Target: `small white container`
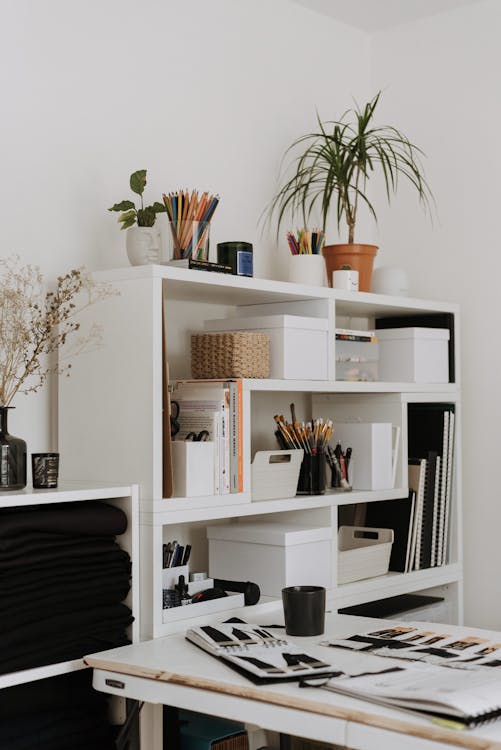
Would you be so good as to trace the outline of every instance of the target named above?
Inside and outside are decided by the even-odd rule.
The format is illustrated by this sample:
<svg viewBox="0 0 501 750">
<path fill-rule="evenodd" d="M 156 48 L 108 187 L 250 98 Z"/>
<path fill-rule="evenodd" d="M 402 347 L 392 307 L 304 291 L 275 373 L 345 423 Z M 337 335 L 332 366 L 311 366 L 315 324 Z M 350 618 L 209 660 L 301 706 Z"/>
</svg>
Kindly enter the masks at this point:
<svg viewBox="0 0 501 750">
<path fill-rule="evenodd" d="M 333 288 L 349 291 L 359 291 L 359 271 L 352 269 L 339 269 L 332 272 L 332 284 Z"/>
<path fill-rule="evenodd" d="M 209 496 L 214 494 L 214 443 L 210 441 L 199 441 L 181 440 L 172 442 L 172 455 L 173 477 L 174 497 L 180 497 Z"/>
<path fill-rule="evenodd" d="M 336 371 L 336 381 L 374 382 L 378 380 L 378 368 L 379 350 L 375 331 L 359 331 L 343 329 L 337 329 L 335 347 Z"/>
<path fill-rule="evenodd" d="M 235 523 L 222 526 L 209 526 L 206 531 L 209 542 L 209 572 L 212 577 L 256 582 L 261 590 L 263 596 L 281 597 L 282 588 L 295 585 L 316 585 L 331 589 L 332 577 L 332 531 L 330 527 L 309 527 L 300 525 L 258 522 L 254 523 Z"/>
<path fill-rule="evenodd" d="M 251 489 L 252 501 L 259 501 L 292 497 L 296 495 L 299 474 L 304 453 L 302 449 L 297 450 L 257 451 L 251 466 Z"/>
<path fill-rule="evenodd" d="M 394 534 L 392 529 L 340 526 L 338 533 L 338 572 L 337 581 L 338 585 L 386 574 L 388 570 Z"/>
<path fill-rule="evenodd" d="M 348 446 L 352 448 L 353 467 L 350 462 L 350 482 L 354 490 L 380 490 L 391 489 L 394 485 L 392 431 L 392 423 L 335 423 L 334 440 L 340 442 L 344 451 Z"/>
<path fill-rule="evenodd" d="M 299 254 L 289 256 L 289 270 L 288 279 L 290 282 L 316 286 L 327 286 L 326 266 L 323 255 L 311 254 Z"/>
<path fill-rule="evenodd" d="M 448 343 L 450 335 L 448 329 L 417 327 L 408 328 L 382 329 L 377 331 L 379 346 L 379 380 L 385 382 L 442 383 L 449 382 Z"/>
<path fill-rule="evenodd" d="M 270 337 L 270 378 L 285 379 L 328 380 L 328 321 L 324 318 L 308 317 L 292 315 L 269 315 L 265 316 L 220 319 L 205 321 L 205 330 L 210 331 L 229 331 L 248 330 L 264 333 Z"/>
</svg>

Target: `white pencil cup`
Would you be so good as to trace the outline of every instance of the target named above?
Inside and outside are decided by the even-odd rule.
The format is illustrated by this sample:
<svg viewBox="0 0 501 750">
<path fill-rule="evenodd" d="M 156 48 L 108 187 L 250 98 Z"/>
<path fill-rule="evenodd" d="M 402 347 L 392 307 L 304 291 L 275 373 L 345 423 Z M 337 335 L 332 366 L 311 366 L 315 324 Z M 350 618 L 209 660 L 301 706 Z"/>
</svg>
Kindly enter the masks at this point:
<svg viewBox="0 0 501 750">
<path fill-rule="evenodd" d="M 326 286 L 326 272 L 324 259 L 322 255 L 312 254 L 300 254 L 289 256 L 289 271 L 288 280 L 291 282 L 315 286 Z"/>
</svg>

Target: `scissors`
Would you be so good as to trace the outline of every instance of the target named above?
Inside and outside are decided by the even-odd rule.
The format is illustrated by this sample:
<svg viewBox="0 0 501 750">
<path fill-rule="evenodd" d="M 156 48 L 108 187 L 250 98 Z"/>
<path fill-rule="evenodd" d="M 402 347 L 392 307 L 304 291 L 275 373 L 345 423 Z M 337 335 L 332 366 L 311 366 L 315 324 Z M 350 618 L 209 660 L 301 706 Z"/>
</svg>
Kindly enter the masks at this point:
<svg viewBox="0 0 501 750">
<path fill-rule="evenodd" d="M 170 425 L 171 437 L 174 438 L 180 430 L 179 417 L 180 410 L 179 403 L 172 399 L 170 403 L 171 407 L 170 420 Z"/>
<path fill-rule="evenodd" d="M 209 437 L 209 432 L 206 430 L 201 430 L 198 434 L 194 432 L 190 432 L 185 436 L 185 441 L 202 442 L 208 441 Z"/>
</svg>

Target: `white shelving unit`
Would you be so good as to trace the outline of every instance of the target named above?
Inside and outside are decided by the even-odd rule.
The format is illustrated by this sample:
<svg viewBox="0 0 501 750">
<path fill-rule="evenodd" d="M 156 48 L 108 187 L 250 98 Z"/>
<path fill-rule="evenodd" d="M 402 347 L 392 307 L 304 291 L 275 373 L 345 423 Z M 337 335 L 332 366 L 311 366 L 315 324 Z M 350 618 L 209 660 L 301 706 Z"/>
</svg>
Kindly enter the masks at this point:
<svg viewBox="0 0 501 750">
<path fill-rule="evenodd" d="M 118 538 L 120 546 L 129 553 L 133 561 L 139 561 L 139 530 L 138 485 L 126 486 L 109 485 L 105 486 L 90 483 L 64 482 L 55 490 L 34 490 L 27 488 L 22 491 L 0 493 L 0 510 L 7 508 L 20 508 L 37 505 L 82 502 L 90 500 L 101 500 L 121 508 L 127 514 L 128 524 L 126 532 Z M 0 689 L 24 683 L 31 682 L 86 668 L 81 658 L 0 675 Z M 125 602 L 131 609 L 135 618 L 130 628 L 130 637 L 133 642 L 139 641 L 140 619 L 138 563 L 133 565 L 131 589 Z"/>
<path fill-rule="evenodd" d="M 333 588 L 329 598 L 332 607 L 341 607 L 410 592 L 440 593 L 448 599 L 457 622 L 462 620 L 462 580 L 460 448 L 459 308 L 447 303 L 342 291 L 267 280 L 230 276 L 162 266 L 145 266 L 98 273 L 96 279 L 113 285 L 119 294 L 84 312 L 82 325 L 97 321 L 103 327 L 103 346 L 75 360 L 71 378 L 61 379 L 59 436 L 65 477 L 79 479 L 92 468 L 92 475 L 99 482 L 123 481 L 140 483 L 141 585 L 142 636 L 157 637 L 186 627 L 186 621 L 169 625 L 162 623 L 162 542 L 175 538 L 193 544 L 192 569 L 207 570 L 206 526 L 225 519 L 268 516 L 275 521 L 329 524 L 333 529 L 333 560 L 337 559 L 338 510 L 341 506 L 407 497 L 407 404 L 422 402 L 454 403 L 456 414 L 456 446 L 453 503 L 448 564 L 406 574 L 395 573 Z M 275 312 L 327 318 L 329 341 L 329 377 L 327 381 L 243 380 L 243 442 L 244 492 L 234 495 L 163 499 L 162 494 L 162 313 L 165 321 L 166 343 L 171 382 L 190 377 L 190 333 L 202 330 L 204 319 L 238 315 L 263 315 Z M 272 413 L 287 413 L 290 402 L 294 400 L 298 414 L 327 413 L 334 419 L 349 413 L 375 421 L 389 421 L 402 427 L 396 489 L 374 492 L 330 493 L 258 502 L 251 502 L 250 464 L 254 450 L 274 448 Z M 375 317 L 446 313 L 454 317 L 456 382 L 436 384 L 337 381 L 335 377 L 335 328 L 349 319 L 364 318 L 371 327 Z"/>
</svg>

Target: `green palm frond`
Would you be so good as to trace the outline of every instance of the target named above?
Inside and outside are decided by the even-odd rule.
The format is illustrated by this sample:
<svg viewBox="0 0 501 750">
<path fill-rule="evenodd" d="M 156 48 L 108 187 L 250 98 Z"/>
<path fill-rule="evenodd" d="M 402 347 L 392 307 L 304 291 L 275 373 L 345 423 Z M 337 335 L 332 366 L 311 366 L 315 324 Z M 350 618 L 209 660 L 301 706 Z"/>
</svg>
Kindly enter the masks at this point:
<svg viewBox="0 0 501 750">
<path fill-rule="evenodd" d="M 375 97 L 361 108 L 357 105 L 344 113 L 339 120 L 322 122 L 317 112 L 317 130 L 296 139 L 286 151 L 281 163 L 281 171 L 295 169 L 293 176 L 289 177 L 271 202 L 267 210 L 268 218 L 277 215 L 277 237 L 286 214 L 299 215 L 305 225 L 316 207 L 320 210 L 324 231 L 332 207 L 335 208 L 338 227 L 345 221 L 348 228 L 349 242 L 354 242 L 354 233 L 359 205 L 364 203 L 373 218 L 377 221 L 375 209 L 366 192 L 367 181 L 376 173 L 382 174 L 388 204 L 396 192 L 401 177 L 412 185 L 425 209 L 432 212 L 433 196 L 424 175 L 421 159 L 425 153 L 394 126 L 374 127 L 372 122 L 381 92 L 377 92 Z M 294 157 L 289 165 L 286 160 Z"/>
</svg>

